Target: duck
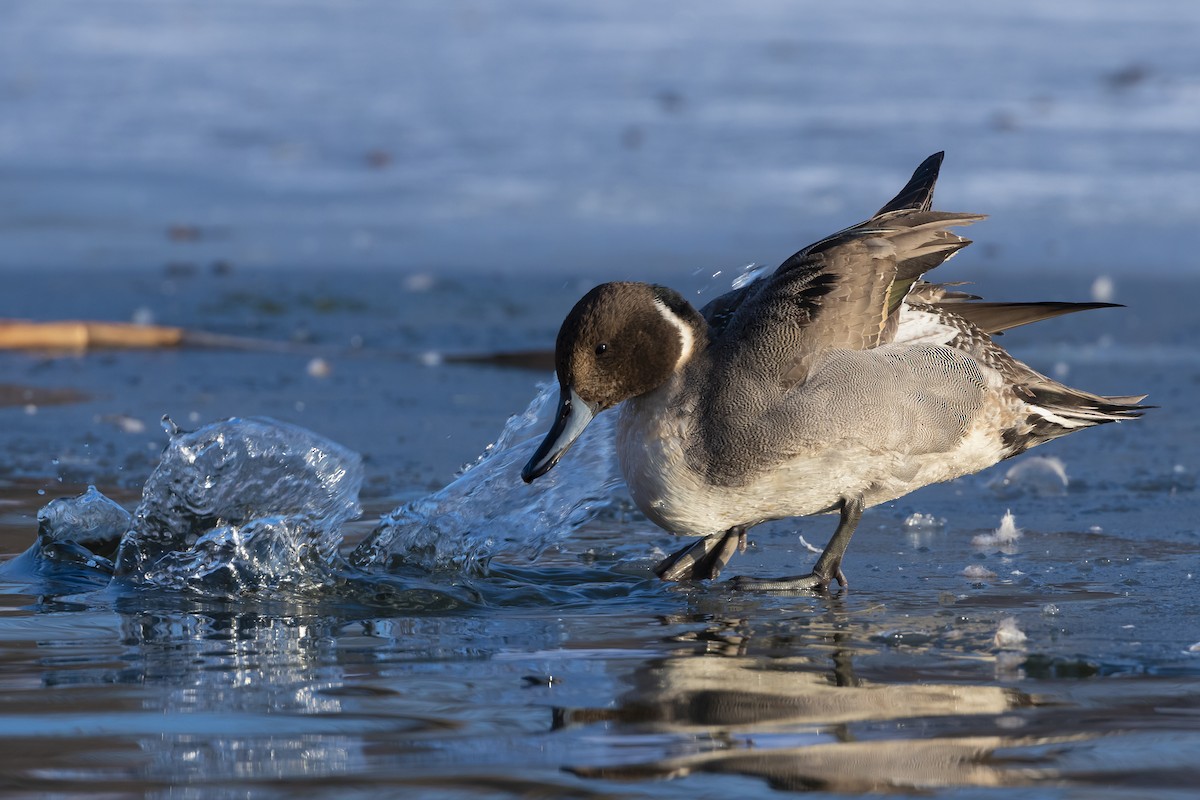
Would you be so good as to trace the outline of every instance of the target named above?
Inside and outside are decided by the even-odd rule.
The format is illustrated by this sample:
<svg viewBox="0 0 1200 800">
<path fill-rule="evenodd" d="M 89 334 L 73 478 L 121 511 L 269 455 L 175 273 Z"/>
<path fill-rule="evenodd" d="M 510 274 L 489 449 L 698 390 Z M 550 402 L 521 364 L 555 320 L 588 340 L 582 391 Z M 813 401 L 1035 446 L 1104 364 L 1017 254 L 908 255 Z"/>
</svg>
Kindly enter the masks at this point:
<svg viewBox="0 0 1200 800">
<path fill-rule="evenodd" d="M 833 583 L 849 588 L 841 564 L 864 509 L 894 500 L 925 486 L 975 473 L 1051 440 L 1085 428 L 1142 416 L 1145 396 L 1103 396 L 1063 385 L 1014 358 L 993 339 L 1005 330 L 1061 315 L 1114 305 L 1100 302 L 987 302 L 953 284 L 928 282 L 924 276 L 972 242 L 951 230 L 983 220 L 985 215 L 931 210 L 944 152 L 926 158 L 898 194 L 868 219 L 802 248 L 772 271 L 695 309 L 679 292 L 659 284 L 625 281 L 604 283 L 587 292 L 568 313 L 557 335 L 554 360 L 560 392 L 553 424 L 520 473 L 527 484 L 553 469 L 596 415 L 618 406 L 615 434 L 619 467 L 634 503 L 651 522 L 672 533 L 697 539 L 654 566 L 655 575 L 669 581 L 716 579 L 735 553 L 746 548 L 747 530 L 768 520 L 838 513 L 837 527 L 809 573 L 775 578 L 736 577 L 733 585 L 750 590 L 827 592 Z"/>
</svg>

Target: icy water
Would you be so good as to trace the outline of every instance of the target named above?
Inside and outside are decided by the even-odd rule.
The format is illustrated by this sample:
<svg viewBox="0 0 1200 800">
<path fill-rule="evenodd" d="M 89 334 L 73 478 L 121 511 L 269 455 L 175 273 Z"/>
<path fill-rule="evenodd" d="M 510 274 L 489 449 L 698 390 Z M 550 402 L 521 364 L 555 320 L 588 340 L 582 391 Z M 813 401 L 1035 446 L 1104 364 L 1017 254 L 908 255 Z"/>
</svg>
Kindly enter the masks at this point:
<svg viewBox="0 0 1200 800">
<path fill-rule="evenodd" d="M 1191 0 L 883 4 L 791 2 L 512 2 L 4 0 L 0 19 L 0 318 L 128 320 L 186 326 L 197 345 L 176 350 L 0 353 L 0 794 L 16 797 L 749 797 L 782 794 L 1048 798 L 1195 797 L 1200 783 L 1200 424 L 1200 275 L 1191 244 L 1200 203 L 1200 6 Z M 661 585 L 650 567 L 679 544 L 633 511 L 614 469 L 604 416 L 553 472 L 527 487 L 516 473 L 546 423 L 547 349 L 566 310 L 596 282 L 624 277 L 661 281 L 702 302 L 753 260 L 770 264 L 879 207 L 928 153 L 947 150 L 938 206 L 993 215 L 939 279 L 971 281 L 988 299 L 1109 299 L 1129 305 L 1009 332 L 1002 341 L 1038 369 L 1095 392 L 1151 394 L 1146 418 L 1073 435 L 987 472 L 867 510 L 844 564 L 852 589 L 830 597 L 747 595 L 717 584 Z M 834 526 L 826 517 L 761 525 L 725 575 L 804 572 Z"/>
<path fill-rule="evenodd" d="M 4 566 L 0 621 L 0 781 L 11 796 L 125 796 L 734 797 L 782 793 L 916 792 L 951 797 L 1192 797 L 1200 780 L 1200 549 L 1193 402 L 1200 379 L 1195 282 L 1152 280 L 1114 287 L 1126 309 L 1093 312 L 1006 334 L 1005 344 L 1040 368 L 1097 391 L 1147 391 L 1160 407 L 1139 421 L 1081 433 L 983 473 L 868 511 L 845 562 L 852 589 L 830 597 L 749 595 L 715 585 L 661 585 L 649 569 L 675 542 L 632 512 L 613 470 L 603 425 L 540 483 L 525 487 L 515 472 L 544 425 L 535 402 L 550 372 L 456 357 L 543 348 L 587 280 L 345 274 L 332 278 L 173 270 L 151 275 L 65 273 L 32 276 L 21 296 L 0 299 L 0 315 L 155 316 L 210 331 L 291 343 L 285 348 L 0 354 L 5 390 L 0 536 L 4 552 L 26 554 Z M 832 518 L 762 525 L 727 574 L 768 575 L 805 570 L 832 529 Z M 989 297 L 1089 298 L 1089 281 L 977 284 Z M 101 521 L 89 528 L 74 506 L 48 501 L 82 494 L 90 482 L 117 505 L 84 495 Z M 675 285 L 694 293 L 709 277 L 682 274 Z M 159 422 L 166 412 L 181 429 L 170 438 Z"/>
</svg>

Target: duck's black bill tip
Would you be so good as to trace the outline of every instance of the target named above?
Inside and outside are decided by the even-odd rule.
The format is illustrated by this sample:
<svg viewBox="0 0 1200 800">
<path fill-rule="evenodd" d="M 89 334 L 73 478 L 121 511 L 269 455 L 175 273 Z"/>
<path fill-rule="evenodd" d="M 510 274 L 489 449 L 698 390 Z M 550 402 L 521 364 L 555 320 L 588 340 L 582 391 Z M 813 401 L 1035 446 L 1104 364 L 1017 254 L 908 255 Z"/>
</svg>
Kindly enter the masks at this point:
<svg viewBox="0 0 1200 800">
<path fill-rule="evenodd" d="M 570 387 L 563 387 L 560 392 L 560 398 L 554 424 L 531 458 L 524 466 L 521 473 L 522 480 L 527 484 L 549 471 L 573 444 L 593 418 L 597 410 L 593 405 L 583 401 Z"/>
<path fill-rule="evenodd" d="M 522 480 L 527 484 L 546 473 L 557 463 L 557 459 L 542 459 L 543 463 L 539 463 L 535 455 L 523 468 L 521 474 Z"/>
</svg>

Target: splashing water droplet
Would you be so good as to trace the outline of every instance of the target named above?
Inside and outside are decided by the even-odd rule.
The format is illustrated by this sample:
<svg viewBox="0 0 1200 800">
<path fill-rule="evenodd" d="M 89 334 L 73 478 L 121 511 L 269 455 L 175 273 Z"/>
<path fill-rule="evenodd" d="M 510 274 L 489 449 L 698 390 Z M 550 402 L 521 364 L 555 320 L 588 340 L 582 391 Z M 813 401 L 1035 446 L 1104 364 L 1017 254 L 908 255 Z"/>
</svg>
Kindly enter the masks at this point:
<svg viewBox="0 0 1200 800">
<path fill-rule="evenodd" d="M 173 436 L 143 490 L 143 498 L 133 516 L 132 529 L 122 538 L 115 565 L 115 580 L 130 585 L 194 590 L 207 595 L 235 597 L 290 588 L 303 593 L 331 583 L 338 560 L 342 523 L 359 515 L 358 493 L 363 475 L 359 455 L 300 427 L 262 418 L 232 419 Z"/>
<path fill-rule="evenodd" d="M 557 385 L 547 383 L 524 412 L 511 417 L 494 445 L 444 489 L 399 507 L 383 517 L 380 526 L 357 548 L 350 561 L 361 567 L 386 566 L 395 559 L 430 569 L 481 570 L 494 555 L 514 552 L 531 559 L 609 509 L 623 504 L 622 481 L 616 465 L 613 414 L 598 415 L 569 453 L 552 471 L 527 486 L 520 478 L 520 470 L 549 426 L 553 398 L 557 398 Z"/>
<path fill-rule="evenodd" d="M 743 267 L 740 275 L 732 281 L 732 288 L 739 289 L 752 283 L 759 278 L 766 274 L 768 267 L 751 262 L 747 264 Z"/>
</svg>

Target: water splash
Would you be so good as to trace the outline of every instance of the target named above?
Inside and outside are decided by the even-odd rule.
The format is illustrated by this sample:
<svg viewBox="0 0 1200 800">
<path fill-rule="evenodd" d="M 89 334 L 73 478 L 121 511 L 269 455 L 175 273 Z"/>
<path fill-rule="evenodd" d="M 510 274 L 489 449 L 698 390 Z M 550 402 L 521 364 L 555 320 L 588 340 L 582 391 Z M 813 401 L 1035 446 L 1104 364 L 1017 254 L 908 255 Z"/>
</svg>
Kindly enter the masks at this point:
<svg viewBox="0 0 1200 800">
<path fill-rule="evenodd" d="M 556 468 L 528 486 L 520 479 L 520 471 L 549 427 L 557 385 L 546 383 L 525 411 L 510 418 L 494 445 L 446 487 L 423 498 L 404 504 L 383 517 L 379 526 L 355 551 L 350 561 L 357 566 L 394 568 L 399 563 L 414 564 L 426 569 L 481 570 L 493 556 L 513 554 L 530 560 L 601 514 L 624 503 L 615 454 L 614 414 L 599 414 Z"/>
<path fill-rule="evenodd" d="M 173 431 L 159 464 L 147 481 L 130 528 L 121 539 L 114 565 L 114 582 L 130 586 L 196 590 L 204 595 L 235 597 L 284 589 L 307 592 L 335 582 L 342 524 L 362 513 L 357 498 L 363 475 L 359 455 L 303 428 L 264 418 L 234 418 L 189 432 Z"/>
<path fill-rule="evenodd" d="M 36 585 L 40 594 L 70 594 L 99 588 L 107 584 L 113 571 L 112 557 L 122 536 L 130 529 L 132 517 L 125 509 L 96 490 L 93 485 L 77 497 L 55 499 L 40 510 L 37 516 L 39 526 L 36 540 L 26 551 L 0 565 L 0 579 Z"/>
<path fill-rule="evenodd" d="M 972 545 L 978 548 L 986 550 L 994 549 L 1010 555 L 1017 552 L 1017 542 L 1022 536 L 1024 532 L 1015 524 L 1015 518 L 1010 510 L 1006 510 L 999 527 L 993 533 L 976 535 L 972 539 Z"/>
<path fill-rule="evenodd" d="M 770 272 L 770 267 L 752 262 L 742 267 L 740 274 L 732 281 L 731 285 L 732 289 L 739 289 L 749 285 Z"/>
<path fill-rule="evenodd" d="M 370 605 L 426 609 L 456 608 L 479 601 L 469 581 L 430 581 L 432 570 L 480 571 L 496 555 L 522 554 L 531 558 L 622 501 L 613 444 L 613 415 L 600 416 L 554 473 L 527 487 L 518 474 L 547 426 L 554 387 L 546 385 L 525 412 L 510 419 L 494 445 L 444 489 L 392 511 L 348 562 L 341 553 L 343 523 L 361 514 L 358 496 L 363 474 L 359 455 L 303 428 L 263 418 L 229 419 L 186 433 L 166 419 L 163 426 L 170 439 L 133 515 L 93 488 L 78 497 L 53 500 L 39 514 L 39 537 L 27 552 L 0 567 L 0 575 L 71 593 L 108 585 L 118 589 L 162 589 L 215 599 L 287 598 L 311 600 L 323 596 Z"/>
<path fill-rule="evenodd" d="M 43 557 L 65 563 L 77 563 L 91 568 L 112 569 L 108 556 L 112 555 L 123 534 L 131 529 L 132 517 L 125 509 L 98 491 L 95 486 L 89 486 L 86 492 L 76 497 L 54 499 L 38 512 L 38 545 Z"/>
</svg>

